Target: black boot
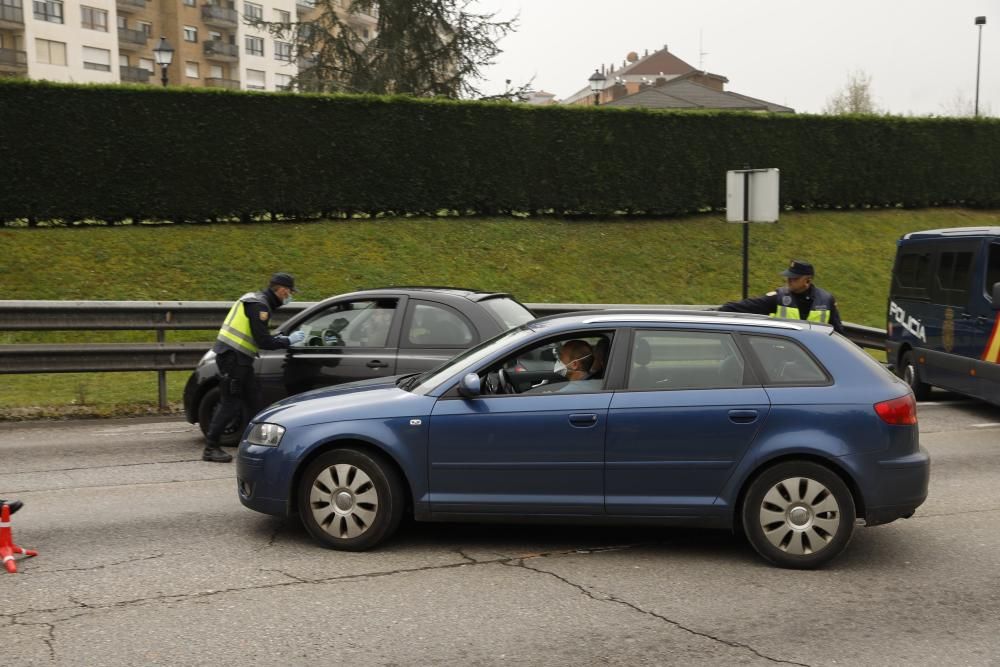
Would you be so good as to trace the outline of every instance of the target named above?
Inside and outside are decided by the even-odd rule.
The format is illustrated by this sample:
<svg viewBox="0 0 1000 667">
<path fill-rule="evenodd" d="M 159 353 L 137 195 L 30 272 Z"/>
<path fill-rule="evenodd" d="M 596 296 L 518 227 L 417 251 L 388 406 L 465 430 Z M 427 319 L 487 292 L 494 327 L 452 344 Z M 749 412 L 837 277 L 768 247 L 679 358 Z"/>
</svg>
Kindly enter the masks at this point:
<svg viewBox="0 0 1000 667">
<path fill-rule="evenodd" d="M 23 506 L 23 502 L 19 500 L 8 501 L 4 499 L 0 499 L 0 505 L 8 505 L 9 509 L 9 512 L 11 515 L 15 513 Z"/>
<path fill-rule="evenodd" d="M 232 461 L 233 456 L 223 451 L 217 444 L 215 445 L 210 444 L 205 447 L 202 457 L 202 461 L 219 462 L 224 463 Z"/>
</svg>

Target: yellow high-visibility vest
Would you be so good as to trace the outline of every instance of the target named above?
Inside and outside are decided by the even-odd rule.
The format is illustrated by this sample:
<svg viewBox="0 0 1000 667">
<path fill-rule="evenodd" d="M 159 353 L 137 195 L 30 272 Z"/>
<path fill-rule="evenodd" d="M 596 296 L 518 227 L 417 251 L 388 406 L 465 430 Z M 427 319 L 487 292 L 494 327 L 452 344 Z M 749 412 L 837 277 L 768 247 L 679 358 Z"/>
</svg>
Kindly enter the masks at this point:
<svg viewBox="0 0 1000 667">
<path fill-rule="evenodd" d="M 252 357 L 256 357 L 258 353 L 258 347 L 253 337 L 250 321 L 246 314 L 244 306 L 245 302 L 253 302 L 262 303 L 266 306 L 266 302 L 257 293 L 247 293 L 234 303 L 227 315 L 217 335 L 217 340 L 237 351 Z"/>
<path fill-rule="evenodd" d="M 813 306 L 805 320 L 825 324 L 829 322 L 830 310 L 833 303 L 833 297 L 829 292 L 813 286 Z M 771 317 L 786 319 L 802 319 L 797 306 L 784 304 L 785 298 L 791 294 L 787 287 L 777 289 L 778 303 L 775 313 L 770 313 Z"/>
</svg>

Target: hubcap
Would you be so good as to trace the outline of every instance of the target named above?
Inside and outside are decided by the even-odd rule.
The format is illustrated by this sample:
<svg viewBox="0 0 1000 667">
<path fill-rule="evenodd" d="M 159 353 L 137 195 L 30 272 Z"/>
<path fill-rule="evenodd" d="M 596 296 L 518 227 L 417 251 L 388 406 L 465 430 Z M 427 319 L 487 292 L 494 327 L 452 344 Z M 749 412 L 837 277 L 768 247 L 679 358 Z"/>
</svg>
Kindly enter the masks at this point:
<svg viewBox="0 0 1000 667">
<path fill-rule="evenodd" d="M 310 507 L 313 517 L 318 525 L 331 536 L 341 539 L 348 539 L 358 537 L 370 528 L 378 513 L 378 495 L 372 480 L 364 471 L 350 464 L 337 464 L 327 468 L 318 474 L 313 482 L 310 493 Z"/>
<path fill-rule="evenodd" d="M 904 378 L 907 383 L 912 387 L 914 385 L 916 377 L 916 373 L 915 369 L 912 364 L 908 364 L 905 368 L 904 373 Z"/>
<path fill-rule="evenodd" d="M 802 477 L 795 477 L 778 482 L 764 495 L 759 514 L 760 525 L 767 540 L 778 549 L 793 555 L 807 555 L 816 553 L 827 547 L 837 533 L 841 519 L 840 507 L 831 491 L 818 481 Z"/>
</svg>

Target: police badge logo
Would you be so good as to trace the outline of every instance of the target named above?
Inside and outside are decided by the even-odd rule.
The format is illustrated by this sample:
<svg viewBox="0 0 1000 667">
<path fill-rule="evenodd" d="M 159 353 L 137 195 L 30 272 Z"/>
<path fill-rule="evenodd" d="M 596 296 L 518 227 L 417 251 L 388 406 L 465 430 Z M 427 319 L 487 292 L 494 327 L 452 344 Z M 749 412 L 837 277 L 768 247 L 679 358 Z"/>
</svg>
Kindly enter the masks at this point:
<svg viewBox="0 0 1000 667">
<path fill-rule="evenodd" d="M 954 316 L 953 309 L 949 307 L 945 309 L 944 320 L 942 326 L 942 344 L 946 352 L 952 352 L 954 344 Z"/>
<path fill-rule="evenodd" d="M 790 306 L 792 301 L 790 295 L 784 295 L 782 299 L 782 304 L 785 306 Z"/>
<path fill-rule="evenodd" d="M 268 320 L 269 314 L 267 311 L 264 311 L 260 312 L 259 316 L 261 320 L 266 322 Z"/>
</svg>

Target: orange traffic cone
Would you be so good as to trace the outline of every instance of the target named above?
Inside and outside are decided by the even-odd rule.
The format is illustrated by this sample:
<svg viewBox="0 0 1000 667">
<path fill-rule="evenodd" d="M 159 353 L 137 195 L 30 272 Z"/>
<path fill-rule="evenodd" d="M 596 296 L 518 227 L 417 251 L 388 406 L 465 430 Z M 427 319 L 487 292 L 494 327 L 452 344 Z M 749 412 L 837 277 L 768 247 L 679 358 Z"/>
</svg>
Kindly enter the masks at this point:
<svg viewBox="0 0 1000 667">
<path fill-rule="evenodd" d="M 11 573 L 16 573 L 17 569 L 14 555 L 20 555 L 29 557 L 38 555 L 36 551 L 21 548 L 13 543 L 12 538 L 10 511 L 8 505 L 4 504 L 0 507 L 0 558 L 7 571 Z"/>
</svg>

